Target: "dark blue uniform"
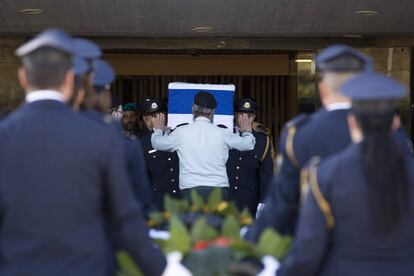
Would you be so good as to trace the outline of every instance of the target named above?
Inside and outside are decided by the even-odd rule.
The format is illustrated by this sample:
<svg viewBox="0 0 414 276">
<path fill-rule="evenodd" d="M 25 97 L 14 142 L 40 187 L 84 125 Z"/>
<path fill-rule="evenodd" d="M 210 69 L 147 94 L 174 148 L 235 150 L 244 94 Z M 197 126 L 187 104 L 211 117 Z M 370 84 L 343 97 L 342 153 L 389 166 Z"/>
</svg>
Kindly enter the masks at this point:
<svg viewBox="0 0 414 276">
<path fill-rule="evenodd" d="M 114 275 L 111 241 L 106 225 L 111 224 L 120 243 L 131 255 L 146 275 L 160 275 L 164 269 L 166 262 L 160 251 L 154 248 L 148 236 L 148 230 L 129 184 L 121 141 L 111 130 L 73 112 L 65 104 L 52 100 L 44 100 L 26 104 L 2 122 L 0 126 L 0 207 L 1 218 L 0 245 L 0 275 Z"/>
<path fill-rule="evenodd" d="M 153 148 L 151 142 L 151 132 L 140 138 L 143 148 L 149 180 L 152 191 L 152 197 L 157 208 L 163 210 L 164 196 L 169 195 L 173 197 L 179 197 L 180 190 L 179 187 L 179 160 L 176 152 L 171 152 L 159 151 Z"/>
<path fill-rule="evenodd" d="M 313 156 L 318 156 L 323 159 L 344 149 L 351 141 L 347 119 L 350 105 L 344 98 L 339 101 L 334 99 L 331 106 L 325 107 L 311 115 L 300 115 L 287 123 L 279 138 L 278 157 L 278 172 L 274 178 L 272 187 L 262 212 L 247 234 L 247 239 L 256 240 L 264 228 L 272 227 L 283 234 L 294 234 L 297 220 L 300 191 L 299 179 L 301 170 Z M 319 71 L 323 73 L 330 73 L 344 78 L 353 74 L 372 70 L 372 60 L 368 57 L 346 45 L 333 45 L 323 50 L 316 58 L 316 64 Z M 336 88 L 330 87 L 327 82 L 323 79 L 324 96 L 328 98 L 335 94 L 340 95 Z"/>
<path fill-rule="evenodd" d="M 143 150 L 139 141 L 138 140 L 134 140 L 122 134 L 123 133 L 121 125 L 112 119 L 112 117 L 94 110 L 86 110 L 81 113 L 86 117 L 91 119 L 112 129 L 116 135 L 118 135 L 122 138 L 125 160 L 132 189 L 144 212 L 146 214 L 150 211 L 154 210 L 155 206 L 152 202 L 152 195 L 150 190 L 150 186 L 146 172 L 146 168 Z"/>
<path fill-rule="evenodd" d="M 414 275 L 414 200 L 414 158 L 406 153 L 404 162 L 406 166 L 410 183 L 408 191 L 409 205 L 404 213 L 398 226 L 385 239 L 382 235 L 378 235 L 371 224 L 366 181 L 364 175 L 360 145 L 356 144 L 351 146 L 340 154 L 324 161 L 317 168 L 317 181 L 312 181 L 312 167 L 309 173 L 309 182 L 310 190 L 302 208 L 294 244 L 290 253 L 284 261 L 277 275 L 282 276 L 292 275 L 297 276 L 327 275 L 344 276 L 352 275 L 383 276 L 393 275 L 404 276 Z M 330 208 L 319 208 L 323 200 Z"/>
<path fill-rule="evenodd" d="M 279 143 L 279 160 L 282 159 L 278 169 L 278 173 L 275 177 L 269 196 L 265 203 L 265 207 L 257 220 L 248 232 L 247 237 L 254 240 L 258 238 L 259 234 L 267 227 L 272 227 L 284 234 L 293 234 L 294 232 L 298 213 L 298 207 L 300 195 L 300 170 L 313 156 L 319 156 L 323 159 L 344 149 L 351 141 L 347 121 L 349 109 L 335 110 L 328 112 L 324 107 L 317 112 L 311 115 L 300 115 L 288 123 L 282 133 Z"/>
<path fill-rule="evenodd" d="M 259 203 L 264 201 L 264 199 L 273 175 L 273 169 L 272 148 L 271 139 L 259 126 L 255 129 L 258 131 L 253 130 L 252 132 L 256 140 L 254 149 L 250 151 L 244 151 L 230 150 L 228 160 L 226 164 L 230 187 L 230 196 L 241 210 L 247 208 L 254 217 Z"/>
<path fill-rule="evenodd" d="M 282 133 L 279 145 L 279 159 L 281 163 L 275 176 L 264 208 L 259 217 L 248 232 L 246 238 L 252 240 L 256 240 L 264 229 L 268 227 L 272 227 L 282 233 L 293 235 L 295 231 L 299 205 L 300 193 L 300 171 L 309 161 L 312 157 L 317 156 L 323 159 L 339 152 L 346 148 L 351 142 L 347 120 L 349 109 L 344 109 L 329 111 L 324 108 L 311 115 L 300 115 L 288 123 Z M 411 151 L 403 130 L 396 131 L 395 136 L 400 146 L 408 155 Z"/>
</svg>

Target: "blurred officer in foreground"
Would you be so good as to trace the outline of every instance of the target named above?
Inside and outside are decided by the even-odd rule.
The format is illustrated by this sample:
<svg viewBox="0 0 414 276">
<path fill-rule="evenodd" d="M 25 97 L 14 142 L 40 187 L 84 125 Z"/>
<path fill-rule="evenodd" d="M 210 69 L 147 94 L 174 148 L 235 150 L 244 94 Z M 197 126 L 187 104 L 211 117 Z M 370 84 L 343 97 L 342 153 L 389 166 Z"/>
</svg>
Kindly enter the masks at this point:
<svg viewBox="0 0 414 276">
<path fill-rule="evenodd" d="M 126 135 L 131 138 L 136 139 L 140 137 L 138 126 L 138 119 L 137 108 L 135 104 L 131 103 L 127 103 L 122 106 L 122 117 L 121 119 L 122 125 Z"/>
<path fill-rule="evenodd" d="M 102 52 L 98 45 L 91 41 L 86 39 L 76 38 L 73 40 L 74 44 L 76 55 L 75 55 L 72 68 L 74 73 L 74 87 L 72 96 L 70 100 L 69 99 L 69 104 L 72 105 L 75 110 L 84 110 L 88 108 L 92 108 L 94 100 L 92 96 L 93 94 L 92 80 L 93 74 L 93 61 L 100 58 L 102 56 Z"/>
<path fill-rule="evenodd" d="M 7 114 L 8 113 L 0 113 L 0 122 L 4 119 L 6 118 Z"/>
<path fill-rule="evenodd" d="M 321 75 L 321 80 L 319 84 L 319 90 L 323 108 L 311 115 L 299 115 L 285 125 L 279 140 L 278 172 L 274 179 L 263 210 L 248 232 L 246 237 L 250 240 L 256 240 L 265 228 L 272 227 L 283 234 L 294 234 L 297 220 L 300 194 L 300 170 L 312 157 L 317 156 L 323 159 L 344 149 L 351 141 L 347 124 L 347 117 L 351 106 L 350 99 L 340 93 L 339 88 L 343 83 L 361 72 L 372 70 L 372 63 L 371 59 L 350 47 L 343 45 L 335 45 L 327 48 L 316 56 L 316 65 Z"/>
<path fill-rule="evenodd" d="M 327 159 L 318 164 L 318 158 L 312 159 L 310 168 L 305 174 L 304 190 L 309 191 L 302 207 L 295 241 L 291 252 L 286 258 L 277 274 L 282 276 L 289 275 L 295 276 L 330 275 L 342 276 L 355 275 L 377 276 L 388 275 L 408 276 L 414 273 L 414 160 L 412 156 L 402 152 L 392 133 L 400 126 L 400 120 L 395 111 L 396 101 L 405 96 L 405 88 L 398 82 L 383 75 L 370 73 L 361 75 L 344 84 L 340 90 L 352 99 L 352 108 L 348 121 L 353 144 L 336 156 Z"/>
<path fill-rule="evenodd" d="M 229 193 L 228 191 L 229 183 L 226 170 L 226 165 L 229 150 L 233 149 L 242 150 L 250 150 L 254 149 L 255 139 L 251 132 L 251 118 L 244 114 L 240 120 L 240 129 L 241 135 L 232 133 L 232 131 L 213 125 L 214 112 L 217 106 L 217 103 L 213 95 L 207 92 L 200 92 L 195 95 L 192 109 L 194 118 L 194 122 L 177 128 L 172 133 L 165 132 L 165 115 L 161 113 L 155 118 L 153 127 L 154 131 L 151 138 L 152 145 L 155 149 L 167 151 L 177 151 L 179 158 L 180 169 L 179 176 L 180 187 L 182 195 L 187 198 L 191 198 L 191 190 L 193 189 L 200 194 L 203 198 L 207 198 L 214 188 L 221 188 L 224 199 L 229 199 Z"/>
<path fill-rule="evenodd" d="M 254 121 L 257 110 L 257 103 L 253 99 L 247 98 L 238 101 L 236 108 L 235 120 L 237 129 L 239 127 L 241 118 L 245 114 L 252 119 L 252 132 L 256 140 L 255 148 L 250 151 L 229 150 L 229 158 L 226 165 L 230 186 L 231 199 L 234 199 L 238 207 L 242 210 L 247 207 L 251 214 L 255 215 L 259 203 L 264 201 L 265 196 L 273 175 L 272 140 L 270 136 L 270 131 L 265 126 Z M 234 133 L 238 130 L 234 129 Z"/>
<path fill-rule="evenodd" d="M 140 109 L 145 124 L 148 130 L 147 134 L 140 138 L 144 151 L 150 184 L 152 189 L 152 196 L 158 209 L 163 210 L 164 196 L 169 195 L 173 197 L 180 197 L 179 182 L 179 160 L 176 152 L 170 152 L 157 150 L 152 147 L 151 140 L 151 136 L 153 132 L 156 115 L 161 113 L 166 114 L 167 110 L 165 102 L 159 99 L 151 97 L 147 97 L 140 105 Z"/>
<path fill-rule="evenodd" d="M 106 62 L 102 60 L 93 60 L 92 65 L 93 69 L 84 69 L 83 64 L 88 65 L 83 59 L 75 60 L 74 69 L 76 78 L 82 78 L 82 74 L 92 72 L 91 87 L 87 96 L 77 101 L 82 105 L 87 101 L 89 106 L 93 106 L 94 108 L 85 109 L 80 113 L 84 116 L 112 129 L 114 134 L 122 138 L 124 152 L 128 175 L 135 195 L 141 205 L 145 215 L 155 208 L 152 203 L 149 183 L 145 174 L 146 168 L 142 150 L 140 143 L 122 134 L 122 130 L 119 122 L 113 119 L 111 115 L 105 113 L 111 105 L 111 98 L 110 86 L 116 76 L 111 66 Z M 79 87 L 80 91 L 76 94 L 82 95 L 81 89 L 90 86 L 86 82 Z M 93 101 L 89 98 L 93 97 Z"/>
<path fill-rule="evenodd" d="M 73 40 L 62 31 L 49 29 L 17 49 L 16 53 L 22 60 L 23 65 L 19 70 L 19 80 L 26 93 L 26 103 L 1 123 L 0 130 L 0 211 L 2 215 L 0 238 L 0 275 L 114 275 L 114 262 L 111 258 L 111 238 L 108 234 L 105 225 L 111 224 L 119 241 L 139 265 L 146 275 L 161 275 L 166 267 L 166 261 L 160 251 L 153 246 L 148 236 L 148 230 L 141 216 L 141 211 L 134 198 L 128 181 L 120 140 L 106 128 L 73 112 L 65 103 L 70 99 L 73 91 L 73 73 L 71 69 L 71 59 L 74 52 Z"/>
</svg>

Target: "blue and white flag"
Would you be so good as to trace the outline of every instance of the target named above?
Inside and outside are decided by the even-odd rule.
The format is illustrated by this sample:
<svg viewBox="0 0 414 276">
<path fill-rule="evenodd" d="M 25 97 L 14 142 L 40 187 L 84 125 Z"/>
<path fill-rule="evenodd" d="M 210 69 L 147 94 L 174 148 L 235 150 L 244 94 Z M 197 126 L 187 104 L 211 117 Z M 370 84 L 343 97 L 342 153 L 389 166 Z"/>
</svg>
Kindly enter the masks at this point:
<svg viewBox="0 0 414 276">
<path fill-rule="evenodd" d="M 193 121 L 192 108 L 194 97 L 198 92 L 203 91 L 211 93 L 215 98 L 217 102 L 217 106 L 214 117 L 214 125 L 221 124 L 233 129 L 234 102 L 235 86 L 231 85 L 195 84 L 175 82 L 168 85 L 168 126 L 174 128 L 179 124 L 186 123 L 190 123 Z"/>
</svg>

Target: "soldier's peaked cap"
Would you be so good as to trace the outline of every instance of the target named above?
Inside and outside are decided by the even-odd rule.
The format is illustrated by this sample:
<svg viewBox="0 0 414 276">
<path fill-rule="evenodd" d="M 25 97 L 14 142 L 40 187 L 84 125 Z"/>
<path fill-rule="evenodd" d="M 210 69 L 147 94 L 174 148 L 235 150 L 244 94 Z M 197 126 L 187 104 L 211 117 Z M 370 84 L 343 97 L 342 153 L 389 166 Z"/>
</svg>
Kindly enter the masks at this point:
<svg viewBox="0 0 414 276">
<path fill-rule="evenodd" d="M 72 56 L 75 52 L 74 42 L 72 38 L 66 33 L 62 30 L 58 29 L 48 29 L 41 33 L 18 48 L 15 53 L 18 57 L 22 57 L 27 55 L 43 47 L 49 47 L 68 54 Z"/>
<path fill-rule="evenodd" d="M 340 91 L 345 95 L 349 97 L 354 101 L 365 101 L 388 100 L 396 100 L 401 98 L 406 95 L 406 89 L 401 83 L 394 79 L 389 77 L 382 74 L 376 73 L 370 72 L 372 73 L 363 73 L 351 79 L 341 86 Z"/>
<path fill-rule="evenodd" d="M 368 72 L 373 70 L 373 62 L 371 58 L 355 49 L 351 47 L 346 45 L 339 44 L 330 46 L 321 51 L 316 57 L 316 66 L 319 71 L 324 72 L 336 72 L 359 71 L 366 71 Z"/>
</svg>

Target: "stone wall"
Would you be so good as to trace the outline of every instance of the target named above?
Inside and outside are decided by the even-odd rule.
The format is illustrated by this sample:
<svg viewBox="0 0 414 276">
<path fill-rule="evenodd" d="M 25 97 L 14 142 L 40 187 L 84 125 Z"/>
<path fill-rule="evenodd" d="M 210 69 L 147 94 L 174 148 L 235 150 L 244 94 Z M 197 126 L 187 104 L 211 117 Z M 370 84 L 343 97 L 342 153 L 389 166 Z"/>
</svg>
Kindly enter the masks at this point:
<svg viewBox="0 0 414 276">
<path fill-rule="evenodd" d="M 384 47 L 386 48 L 366 48 L 361 50 L 372 57 L 374 60 L 374 64 L 375 70 L 395 78 L 404 84 L 407 88 L 407 96 L 400 102 L 399 110 L 403 125 L 408 133 L 412 134 L 413 131 L 412 126 L 412 120 L 411 101 L 409 92 L 413 89 L 410 85 L 410 74 L 411 48 L 407 47 L 394 47 L 390 48 Z"/>
<path fill-rule="evenodd" d="M 17 71 L 20 65 L 19 59 L 14 55 L 14 52 L 17 47 L 22 44 L 23 41 L 18 39 L 4 38 L 0 38 L 0 113 L 8 112 L 14 109 L 22 102 L 24 98 L 24 94 L 18 82 Z"/>
</svg>

